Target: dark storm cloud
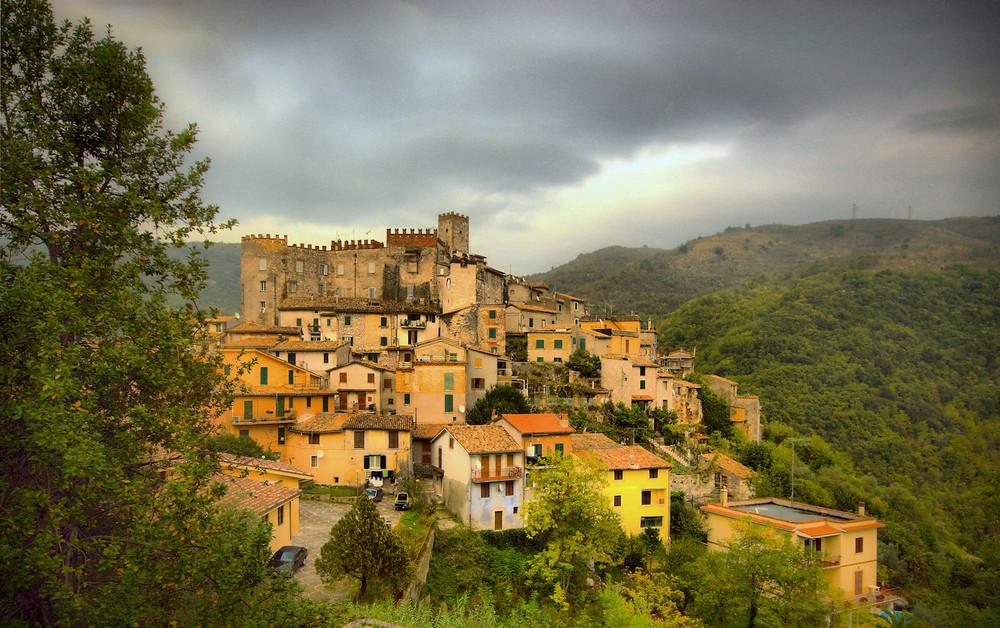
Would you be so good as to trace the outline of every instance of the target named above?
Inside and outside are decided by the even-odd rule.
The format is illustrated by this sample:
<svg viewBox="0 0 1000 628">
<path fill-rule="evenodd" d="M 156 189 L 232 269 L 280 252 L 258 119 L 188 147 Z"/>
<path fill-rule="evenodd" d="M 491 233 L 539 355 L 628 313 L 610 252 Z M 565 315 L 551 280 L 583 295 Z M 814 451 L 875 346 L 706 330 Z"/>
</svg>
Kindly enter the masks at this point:
<svg viewBox="0 0 1000 628">
<path fill-rule="evenodd" d="M 711 197 L 686 199 L 685 212 L 702 216 L 705 232 L 741 212 L 753 223 L 798 216 L 800 221 L 826 217 L 824 208 L 841 207 L 861 190 L 885 205 L 908 203 L 913 186 L 932 179 L 951 194 L 940 199 L 943 214 L 993 212 L 1000 201 L 996 185 L 977 185 L 988 193 L 967 194 L 964 187 L 996 171 L 997 103 L 1000 99 L 1000 4 L 950 2 L 811 3 L 793 2 L 303 2 L 67 2 L 56 2 L 57 13 L 111 24 L 128 43 L 145 46 L 153 77 L 174 121 L 198 120 L 203 130 L 200 150 L 214 159 L 206 194 L 244 222 L 262 214 L 295 221 L 364 226 L 429 223 L 436 209 L 462 209 L 493 229 L 490 245 L 501 247 L 503 230 L 532 224 L 532 211 L 546 206 L 545 192 L 586 181 L 611 161 L 630 159 L 655 146 L 716 143 L 734 147 L 726 162 L 690 177 L 726 172 L 724 187 L 738 189 L 765 178 L 773 188 L 727 210 L 731 191 L 714 185 Z M 657 236 L 655 221 L 624 237 L 633 242 Z M 607 238 L 607 232 L 595 227 L 589 239 Z M 663 225 L 673 208 L 664 200 Z"/>
</svg>

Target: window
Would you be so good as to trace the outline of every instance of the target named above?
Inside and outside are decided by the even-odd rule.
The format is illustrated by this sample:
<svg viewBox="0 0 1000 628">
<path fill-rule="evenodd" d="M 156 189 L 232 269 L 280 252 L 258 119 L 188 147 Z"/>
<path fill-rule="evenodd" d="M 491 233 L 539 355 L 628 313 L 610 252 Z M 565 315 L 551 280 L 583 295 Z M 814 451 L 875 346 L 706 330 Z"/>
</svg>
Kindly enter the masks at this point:
<svg viewBox="0 0 1000 628">
<path fill-rule="evenodd" d="M 446 394 L 444 400 L 444 412 L 452 412 L 454 407 L 453 400 L 453 394 Z"/>
<path fill-rule="evenodd" d="M 295 271 L 298 273 L 302 273 L 304 270 L 304 265 L 303 261 L 299 260 L 296 260 L 295 265 Z"/>
<path fill-rule="evenodd" d="M 329 363 L 329 353 L 325 352 L 323 354 L 323 363 L 325 364 Z"/>
<path fill-rule="evenodd" d="M 352 317 L 349 315 L 345 315 L 343 318 L 343 324 L 346 326 L 350 326 L 352 323 Z"/>
<path fill-rule="evenodd" d="M 485 378 L 472 378 L 471 385 L 472 389 L 477 390 L 483 390 L 485 387 Z"/>
<path fill-rule="evenodd" d="M 455 390 L 454 377 L 454 373 L 444 373 L 444 390 Z"/>
<path fill-rule="evenodd" d="M 564 453 L 564 447 L 563 443 L 556 443 L 555 446 L 555 452 L 557 456 L 562 456 Z"/>
<path fill-rule="evenodd" d="M 328 412 L 329 410 L 329 396 L 325 394 L 322 398 L 322 411 L 324 412 Z"/>
<path fill-rule="evenodd" d="M 260 308 L 260 312 L 263 313 L 266 311 L 266 302 L 264 301 L 260 301 L 259 304 Z"/>
<path fill-rule="evenodd" d="M 329 275 L 329 265 L 324 263 L 320 265 L 320 271 L 323 276 Z"/>
<path fill-rule="evenodd" d="M 373 373 L 368 373 L 367 376 L 367 383 L 371 384 L 375 383 L 375 374 Z"/>
<path fill-rule="evenodd" d="M 618 481 L 623 479 L 623 471 L 621 470 L 614 470 L 614 480 Z"/>
<path fill-rule="evenodd" d="M 369 262 L 368 263 L 368 274 L 370 275 L 374 275 L 376 271 L 376 266 L 375 262 L 371 261 Z"/>
<path fill-rule="evenodd" d="M 510 467 L 514 466 L 515 462 L 514 461 L 514 454 L 512 453 L 508 453 L 506 457 L 506 463 L 508 467 Z"/>
<path fill-rule="evenodd" d="M 302 318 L 296 318 L 296 325 L 297 327 L 301 327 L 302 325 Z"/>
<path fill-rule="evenodd" d="M 559 339 L 555 339 L 553 343 L 555 349 L 562 349 L 563 347 L 563 340 Z"/>
<path fill-rule="evenodd" d="M 373 287 L 369 287 L 367 292 L 369 300 L 370 299 L 374 299 L 376 296 L 376 289 Z"/>
<path fill-rule="evenodd" d="M 365 446 L 365 431 L 358 430 L 354 432 L 354 448 L 359 449 L 363 449 Z"/>
<path fill-rule="evenodd" d="M 320 434 L 308 434 L 308 444 L 313 445 L 320 445 Z"/>
<path fill-rule="evenodd" d="M 297 281 L 289 281 L 287 285 L 288 287 L 288 291 L 289 293 L 293 293 L 297 292 Z"/>
<path fill-rule="evenodd" d="M 515 483 L 512 481 L 506 481 L 505 484 L 505 496 L 514 496 L 514 491 Z"/>
<path fill-rule="evenodd" d="M 267 262 L 266 258 L 261 257 L 260 259 L 259 257 L 258 264 L 259 270 L 263 271 L 267 269 Z"/>
<path fill-rule="evenodd" d="M 403 401 L 404 405 L 409 405 L 410 403 L 410 393 L 404 393 L 403 397 Z"/>
<path fill-rule="evenodd" d="M 560 357 L 554 357 L 552 362 L 559 363 L 563 362 L 562 358 Z"/>
<path fill-rule="evenodd" d="M 663 516 L 650 516 L 648 517 L 641 517 L 640 522 L 640 528 L 661 528 L 663 525 Z"/>
<path fill-rule="evenodd" d="M 649 469 L 649 478 L 652 479 L 657 479 L 658 477 L 658 469 Z"/>
<path fill-rule="evenodd" d="M 489 310 L 489 319 L 494 320 L 497 318 L 497 314 L 496 310 Z"/>
<path fill-rule="evenodd" d="M 519 508 L 518 506 L 513 506 L 513 514 L 518 514 Z"/>
<path fill-rule="evenodd" d="M 540 356 L 536 358 L 536 362 L 541 363 L 545 362 L 544 361 L 544 358 Z"/>
<path fill-rule="evenodd" d="M 383 380 L 383 389 L 390 390 L 392 389 L 392 380 L 388 378 L 387 378 Z"/>
<path fill-rule="evenodd" d="M 855 553 L 862 553 L 864 550 L 864 541 L 863 537 L 855 537 Z"/>
<path fill-rule="evenodd" d="M 647 490 L 643 490 L 641 493 L 641 505 L 651 505 L 651 491 Z"/>
<path fill-rule="evenodd" d="M 639 367 L 640 373 L 639 372 L 640 377 L 645 377 L 646 373 L 646 367 Z"/>
<path fill-rule="evenodd" d="M 339 373 L 339 383 L 347 383 L 347 371 L 343 371 Z"/>
<path fill-rule="evenodd" d="M 453 437 L 450 436 L 449 439 L 449 448 L 452 449 L 454 448 L 454 441 Z"/>
<path fill-rule="evenodd" d="M 450 288 L 451 286 L 451 278 L 449 277 L 450 278 L 446 278 L 446 283 L 445 281 L 446 288 Z"/>
<path fill-rule="evenodd" d="M 380 327 L 383 328 L 387 328 L 388 326 L 388 321 L 387 317 L 381 317 L 380 320 Z"/>
<path fill-rule="evenodd" d="M 410 285 L 406 286 L 406 298 L 409 299 L 413 299 L 414 297 L 414 287 L 413 285 Z"/>
<path fill-rule="evenodd" d="M 243 408 L 244 415 L 243 420 L 248 421 L 253 420 L 253 404 L 251 400 L 245 400 Z"/>
<path fill-rule="evenodd" d="M 580 338 L 579 341 L 579 347 L 582 351 L 586 349 L 586 339 L 584 338 Z"/>
<path fill-rule="evenodd" d="M 388 431 L 388 447 L 391 449 L 399 449 L 399 431 Z"/>
<path fill-rule="evenodd" d="M 344 288 L 340 287 L 339 286 L 336 290 L 336 295 L 338 298 L 342 298 L 345 296 L 345 292 Z"/>
<path fill-rule="evenodd" d="M 249 439 L 250 437 L 249 430 L 247 429 L 241 429 L 239 432 L 239 436 L 240 438 Z"/>
<path fill-rule="evenodd" d="M 531 317 L 529 317 L 528 322 L 528 327 L 531 328 L 534 326 L 534 319 Z"/>
<path fill-rule="evenodd" d="M 332 327 L 332 320 L 331 318 L 327 318 L 326 321 L 326 326 L 328 327 Z"/>
<path fill-rule="evenodd" d="M 491 339 L 496 339 L 497 337 L 497 329 L 493 327 L 492 327 L 488 329 L 488 338 Z"/>
<path fill-rule="evenodd" d="M 614 507 L 620 507 L 621 505 L 621 496 L 616 494 L 613 498 L 613 503 Z"/>
<path fill-rule="evenodd" d="M 310 465 L 313 469 L 314 468 L 318 467 L 318 456 L 314 455 L 313 454 L 310 458 Z"/>
<path fill-rule="evenodd" d="M 315 317 L 312 321 L 311 328 L 312 326 L 313 331 L 317 331 L 318 333 L 319 323 L 319 319 Z"/>
<path fill-rule="evenodd" d="M 344 275 L 344 265 L 342 264 L 337 264 L 336 267 L 336 273 L 339 277 Z"/>
<path fill-rule="evenodd" d="M 822 551 L 822 538 L 817 538 L 815 539 L 805 539 L 804 544 L 807 549 L 811 549 L 818 552 Z"/>
<path fill-rule="evenodd" d="M 259 286 L 259 291 L 263 293 L 266 292 L 267 288 L 267 284 L 266 280 L 261 280 Z"/>
<path fill-rule="evenodd" d="M 646 381 L 644 380 L 640 380 L 640 389 L 646 389 Z"/>
<path fill-rule="evenodd" d="M 482 483 L 481 486 L 481 498 L 490 498 L 490 487 L 489 483 Z"/>
<path fill-rule="evenodd" d="M 288 370 L 288 384 L 293 386 L 294 382 L 294 370 L 289 369 L 291 370 Z"/>
<path fill-rule="evenodd" d="M 283 524 L 284 522 L 284 505 L 280 505 L 278 509 L 277 514 L 277 522 L 279 526 Z"/>
<path fill-rule="evenodd" d="M 306 399 L 306 407 L 309 408 L 311 407 L 312 397 L 307 396 L 305 399 Z"/>
<path fill-rule="evenodd" d="M 388 346 L 388 337 L 384 336 L 380 336 L 380 346 Z"/>
<path fill-rule="evenodd" d="M 535 343 L 535 348 L 538 349 L 544 349 L 545 347 L 545 343 L 544 339 L 537 339 Z"/>
<path fill-rule="evenodd" d="M 277 430 L 277 440 L 279 445 L 285 444 L 286 440 L 286 434 L 285 427 L 279 426 Z"/>
<path fill-rule="evenodd" d="M 268 367 L 260 367 L 260 385 L 268 385 Z"/>
</svg>

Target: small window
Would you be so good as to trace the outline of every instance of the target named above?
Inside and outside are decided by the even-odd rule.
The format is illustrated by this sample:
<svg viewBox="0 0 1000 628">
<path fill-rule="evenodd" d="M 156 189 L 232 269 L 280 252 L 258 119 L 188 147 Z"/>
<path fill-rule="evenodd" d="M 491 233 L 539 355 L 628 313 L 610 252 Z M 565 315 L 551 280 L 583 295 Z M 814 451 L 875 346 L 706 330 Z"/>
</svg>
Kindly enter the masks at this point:
<svg viewBox="0 0 1000 628">
<path fill-rule="evenodd" d="M 518 514 L 519 510 L 519 507 L 517 506 L 513 506 L 513 514 Z"/>
<path fill-rule="evenodd" d="M 267 288 L 267 282 L 267 280 L 260 281 L 259 287 L 259 291 L 263 293 L 266 292 Z"/>
<path fill-rule="evenodd" d="M 496 310 L 489 310 L 489 319 L 494 320 L 497 318 L 497 314 Z"/>
<path fill-rule="evenodd" d="M 558 363 L 562 363 L 563 361 L 564 360 L 560 357 L 554 357 L 553 360 L 553 362 Z"/>
<path fill-rule="evenodd" d="M 367 383 L 371 384 L 375 383 L 375 374 L 373 373 L 368 373 L 367 376 Z"/>
<path fill-rule="evenodd" d="M 640 389 L 646 389 L 646 381 L 644 380 L 640 380 Z"/>
<path fill-rule="evenodd" d="M 506 496 L 513 496 L 514 494 L 515 483 L 512 481 L 505 481 L 505 492 Z"/>
<path fill-rule="evenodd" d="M 647 490 L 643 490 L 641 494 L 641 505 L 651 505 L 651 491 Z"/>
<path fill-rule="evenodd" d="M 277 430 L 277 440 L 279 445 L 285 444 L 286 440 L 286 434 L 285 427 L 279 426 Z"/>
<path fill-rule="evenodd" d="M 369 262 L 368 263 L 368 274 L 370 275 L 374 275 L 376 271 L 376 266 L 375 262 L 371 261 Z"/>
<path fill-rule="evenodd" d="M 481 390 L 485 389 L 485 378 L 472 378 L 471 383 L 471 388 L 477 390 Z"/>
<path fill-rule="evenodd" d="M 329 275 L 329 265 L 324 263 L 320 265 L 320 270 L 322 275 L 325 275 L 323 276 Z"/>
<path fill-rule="evenodd" d="M 298 259 L 295 263 L 295 272 L 300 273 L 304 272 L 304 262 Z"/>
<path fill-rule="evenodd" d="M 310 457 L 310 465 L 313 469 L 318 467 L 318 456 L 314 455 Z"/>
<path fill-rule="evenodd" d="M 510 467 L 514 466 L 515 462 L 514 461 L 514 454 L 512 453 L 508 453 L 506 457 L 506 463 L 508 467 Z"/>
<path fill-rule="evenodd" d="M 323 363 L 325 364 L 329 363 L 329 353 L 325 352 L 323 354 Z"/>
<path fill-rule="evenodd" d="M 337 264 L 336 267 L 336 273 L 339 277 L 344 275 L 344 265 L 342 264 Z"/>
<path fill-rule="evenodd" d="M 449 439 L 449 448 L 452 449 L 454 448 L 454 441 L 453 437 L 450 436 Z"/>
<path fill-rule="evenodd" d="M 267 269 L 267 262 L 266 258 L 261 257 L 260 259 L 259 257 L 258 264 L 259 270 L 263 271 Z"/>
<path fill-rule="evenodd" d="M 404 393 L 403 397 L 403 401 L 404 405 L 409 405 L 410 403 L 410 393 Z"/>
<path fill-rule="evenodd" d="M 308 444 L 313 445 L 320 445 L 320 434 L 308 434 Z"/>
<path fill-rule="evenodd" d="M 534 326 L 534 319 L 531 317 L 529 317 L 528 322 L 528 326 L 529 328 L 533 328 Z"/>
<path fill-rule="evenodd" d="M 382 347 L 388 346 L 388 337 L 384 336 L 380 336 L 380 346 L 384 346 Z"/>
<path fill-rule="evenodd" d="M 864 550 L 864 541 L 863 537 L 855 537 L 855 553 L 862 553 Z"/>
<path fill-rule="evenodd" d="M 297 281 L 289 281 L 287 285 L 288 285 L 288 292 L 291 293 L 296 293 L 297 291 Z"/>
<path fill-rule="evenodd" d="M 535 348 L 538 349 L 544 349 L 545 347 L 545 343 L 544 339 L 537 339 L 535 343 Z"/>
<path fill-rule="evenodd" d="M 339 286 L 336 290 L 336 296 L 339 298 L 343 298 L 345 295 L 345 289 Z"/>
<path fill-rule="evenodd" d="M 618 481 L 623 479 L 623 471 L 621 470 L 614 470 L 614 480 Z"/>
<path fill-rule="evenodd" d="M 339 373 L 339 383 L 347 383 L 347 371 L 343 371 Z"/>
<path fill-rule="evenodd" d="M 352 323 L 352 317 L 349 315 L 345 315 L 343 318 L 343 324 L 346 326 L 350 326 Z"/>
<path fill-rule="evenodd" d="M 641 517 L 640 522 L 640 528 L 662 528 L 663 524 L 663 516 L 651 516 L 649 517 Z"/>
<path fill-rule="evenodd" d="M 383 389 L 390 390 L 392 389 L 392 380 L 388 378 L 387 378 L 383 380 Z"/>
<path fill-rule="evenodd" d="M 490 487 L 489 483 L 482 483 L 481 486 L 481 498 L 490 498 Z"/>
<path fill-rule="evenodd" d="M 331 318 L 327 318 L 326 321 L 326 326 L 328 327 L 332 327 L 332 320 Z"/>
<path fill-rule="evenodd" d="M 444 381 L 444 390 L 454 390 L 455 388 L 454 377 L 454 373 L 446 373 L 443 375 Z"/>
<path fill-rule="evenodd" d="M 266 311 L 266 302 L 264 301 L 260 301 L 259 304 L 260 308 L 260 312 L 263 313 Z"/>
<path fill-rule="evenodd" d="M 307 396 L 305 399 L 306 401 L 306 407 L 309 408 L 311 407 L 312 397 Z"/>
<path fill-rule="evenodd" d="M 657 479 L 658 477 L 658 469 L 649 469 L 649 478 L 652 479 Z"/>
<path fill-rule="evenodd" d="M 354 448 L 359 449 L 363 449 L 365 446 L 365 432 L 357 429 L 354 433 Z"/>
<path fill-rule="evenodd" d="M 564 447 L 563 443 L 556 443 L 555 446 L 555 452 L 557 456 L 562 456 L 564 453 Z"/>
<path fill-rule="evenodd" d="M 555 350 L 556 349 L 562 349 L 563 347 L 563 340 L 559 339 L 555 339 L 553 342 Z"/>
<path fill-rule="evenodd" d="M 268 385 L 268 367 L 260 367 L 260 385 Z"/>
<path fill-rule="evenodd" d="M 406 298 L 409 299 L 413 299 L 414 297 L 415 288 L 413 285 L 410 285 L 406 286 Z"/>
<path fill-rule="evenodd" d="M 284 505 L 280 505 L 278 509 L 277 514 L 277 522 L 279 526 L 284 524 Z"/>
<path fill-rule="evenodd" d="M 645 377 L 646 373 L 646 367 L 639 367 L 639 373 L 640 377 Z"/>
<path fill-rule="evenodd" d="M 613 503 L 614 507 L 620 507 L 621 505 L 621 496 L 616 494 L 613 498 Z"/>
<path fill-rule="evenodd" d="M 541 363 L 545 362 L 544 361 L 544 358 L 540 356 L 536 358 L 536 362 Z"/>
<path fill-rule="evenodd" d="M 387 328 L 388 326 L 388 321 L 387 317 L 384 317 L 384 316 L 380 318 L 380 327 L 383 328 Z"/>
<path fill-rule="evenodd" d="M 296 327 L 301 327 L 302 325 L 302 318 L 296 318 Z"/>
<path fill-rule="evenodd" d="M 454 399 L 452 394 L 446 394 L 444 400 L 444 412 L 453 412 L 454 402 L 453 404 Z"/>
<path fill-rule="evenodd" d="M 294 384 L 294 370 L 289 369 L 288 372 L 288 382 L 289 386 Z"/>
<path fill-rule="evenodd" d="M 248 439 L 250 438 L 250 434 L 248 429 L 241 429 L 239 432 L 239 437 L 241 438 Z"/>
<path fill-rule="evenodd" d="M 491 326 L 488 330 L 488 338 L 491 339 L 496 339 L 497 337 L 497 329 Z"/>
<path fill-rule="evenodd" d="M 391 449 L 399 449 L 399 432 L 394 430 L 388 432 L 388 447 Z"/>
<path fill-rule="evenodd" d="M 373 300 L 376 296 L 376 288 L 372 287 L 369 287 L 367 292 L 368 294 L 368 298 Z"/>
</svg>

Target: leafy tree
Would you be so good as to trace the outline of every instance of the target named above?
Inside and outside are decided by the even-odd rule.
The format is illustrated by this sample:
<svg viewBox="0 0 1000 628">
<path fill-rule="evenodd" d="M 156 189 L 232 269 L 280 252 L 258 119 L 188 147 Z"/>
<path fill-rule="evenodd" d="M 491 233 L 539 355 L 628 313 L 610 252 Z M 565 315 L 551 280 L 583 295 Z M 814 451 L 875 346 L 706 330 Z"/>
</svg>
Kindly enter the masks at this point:
<svg viewBox="0 0 1000 628">
<path fill-rule="evenodd" d="M 670 506 L 670 536 L 671 540 L 682 539 L 692 539 L 704 543 L 709 539 L 701 516 L 697 510 L 685 501 L 683 491 L 672 491 Z"/>
<path fill-rule="evenodd" d="M 208 439 L 206 443 L 207 447 L 214 451 L 240 456 L 256 458 L 265 458 L 275 460 L 279 457 L 276 453 L 268 450 L 266 452 L 261 445 L 251 438 L 245 438 L 229 433 L 222 433 L 213 436 Z"/>
<path fill-rule="evenodd" d="M 617 442 L 640 443 L 647 443 L 654 436 L 650 418 L 644 409 L 638 406 L 627 406 L 622 403 L 615 404 L 607 403 L 600 408 L 600 422 L 597 428 Z"/>
<path fill-rule="evenodd" d="M 706 433 L 718 433 L 727 439 L 733 435 L 734 429 L 731 421 L 729 408 L 725 401 L 719 397 L 706 385 L 702 381 L 702 385 L 698 392 L 701 403 L 703 416 L 702 423 Z"/>
<path fill-rule="evenodd" d="M 747 527 L 735 537 L 724 552 L 706 552 L 691 569 L 697 581 L 693 588 L 692 614 L 710 625 L 744 627 L 785 625 L 790 626 L 822 625 L 829 611 L 824 599 L 827 586 L 816 554 L 794 545 L 787 536 L 779 540 L 767 531 Z"/>
<path fill-rule="evenodd" d="M 627 575 L 619 592 L 636 614 L 648 616 L 655 621 L 654 625 L 682 628 L 688 627 L 692 628 L 703 625 L 698 619 L 682 616 L 680 609 L 684 601 L 684 595 L 675 577 L 659 573 L 654 575 L 644 571 L 638 570 Z"/>
<path fill-rule="evenodd" d="M 601 371 L 601 362 L 599 357 L 582 348 L 577 348 L 570 356 L 567 362 L 567 367 L 572 370 L 577 372 L 583 377 L 593 378 L 600 377 Z"/>
<path fill-rule="evenodd" d="M 333 582 L 344 576 L 354 577 L 360 582 L 359 597 L 363 598 L 367 593 L 369 582 L 373 579 L 388 583 L 394 587 L 400 587 L 408 581 L 411 569 L 403 542 L 379 513 L 373 501 L 365 497 L 356 499 L 350 511 L 331 528 L 329 539 L 321 549 L 320 557 L 315 562 L 316 569 L 324 583 Z"/>
<path fill-rule="evenodd" d="M 611 562 L 621 535 L 620 518 L 611 508 L 604 492 L 607 482 L 607 470 L 594 461 L 585 461 L 569 455 L 541 473 L 534 474 L 534 496 L 524 505 L 525 527 L 530 537 L 542 536 L 546 547 L 529 560 L 527 575 L 549 590 L 551 599 L 564 608 L 569 608 L 569 602 L 577 596 L 585 585 L 588 577 L 596 581 L 595 565 Z"/>
<path fill-rule="evenodd" d="M 231 385 L 223 380 L 219 360 L 202 352 L 196 332 L 204 320 L 194 303 L 205 277 L 202 261 L 182 243 L 217 232 L 216 209 L 199 198 L 208 161 L 188 162 L 197 134 L 193 125 L 177 133 L 163 130 L 163 104 L 156 98 L 141 52 L 129 50 L 109 33 L 97 39 L 88 22 L 57 25 L 45 1 L 3 0 L 0 61 L 0 299 L 0 408 L 8 438 L 0 446 L 0 535 L 4 622 L 78 625 L 269 622 L 267 614 L 293 612 L 286 582 L 271 578 L 265 568 L 271 530 L 256 517 L 221 511 L 216 503 L 224 489 L 210 480 L 218 465 L 202 452 L 212 419 L 231 403 Z M 175 460 L 166 480 L 161 478 L 164 450 Z M 167 296 L 180 296 L 185 306 L 167 308 Z"/>
<path fill-rule="evenodd" d="M 530 405 L 522 392 L 512 386 L 504 384 L 493 387 L 481 398 L 476 401 L 466 414 L 466 422 L 473 425 L 489 423 L 496 416 L 506 413 L 525 413 L 530 412 Z"/>
<path fill-rule="evenodd" d="M 507 335 L 505 341 L 505 348 L 507 357 L 512 361 L 523 362 L 527 362 L 527 340 L 526 336 L 511 335 Z"/>
</svg>

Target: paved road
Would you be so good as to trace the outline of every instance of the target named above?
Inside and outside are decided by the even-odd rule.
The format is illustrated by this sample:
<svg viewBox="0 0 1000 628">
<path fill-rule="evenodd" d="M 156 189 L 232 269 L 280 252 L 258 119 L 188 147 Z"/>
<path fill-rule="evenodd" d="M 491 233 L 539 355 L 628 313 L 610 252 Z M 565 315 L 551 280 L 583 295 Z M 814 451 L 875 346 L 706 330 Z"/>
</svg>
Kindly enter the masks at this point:
<svg viewBox="0 0 1000 628">
<path fill-rule="evenodd" d="M 303 586 L 308 597 L 316 601 L 348 599 L 354 592 L 356 584 L 352 579 L 346 578 L 328 588 L 321 581 L 315 569 L 314 562 L 319 556 L 321 547 L 328 541 L 330 528 L 350 510 L 350 504 L 330 503 L 331 502 L 302 499 L 300 503 L 300 532 L 292 538 L 292 544 L 308 548 L 308 555 L 305 566 L 297 572 L 295 576 Z M 394 510 L 392 503 L 394 496 L 387 493 L 382 502 L 377 504 L 379 511 L 390 524 L 395 526 L 401 518 L 402 512 Z"/>
</svg>

